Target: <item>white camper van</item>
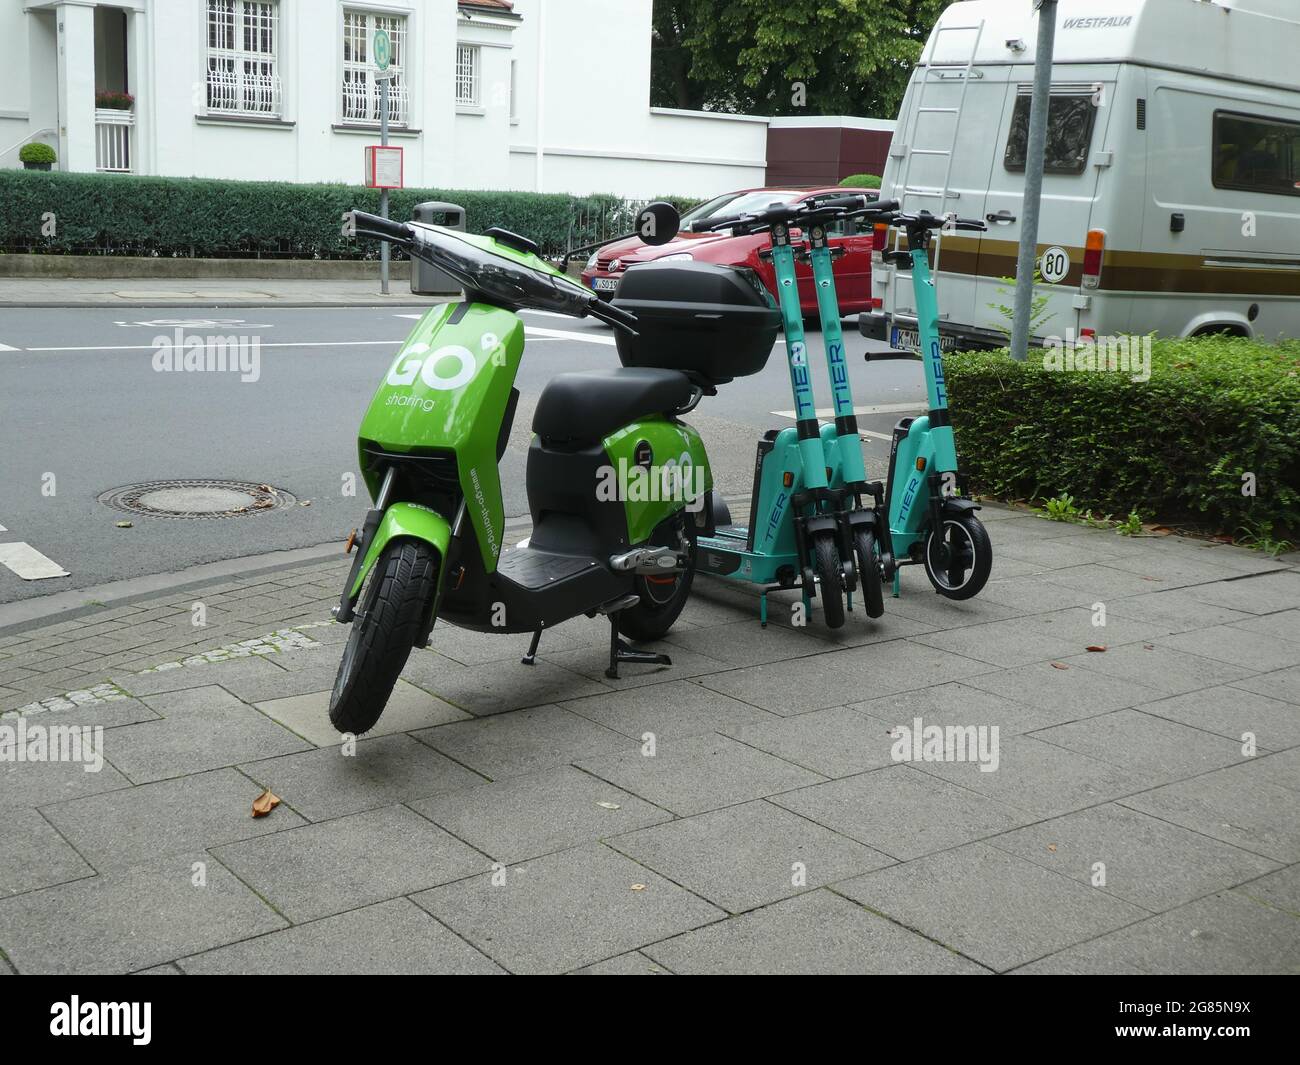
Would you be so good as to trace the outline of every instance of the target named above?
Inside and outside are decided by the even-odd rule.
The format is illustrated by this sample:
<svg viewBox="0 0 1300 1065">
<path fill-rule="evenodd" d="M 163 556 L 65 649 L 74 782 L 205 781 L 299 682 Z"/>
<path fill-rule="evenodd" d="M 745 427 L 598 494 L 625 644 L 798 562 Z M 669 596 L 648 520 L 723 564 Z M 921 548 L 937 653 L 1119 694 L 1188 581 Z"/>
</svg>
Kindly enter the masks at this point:
<svg viewBox="0 0 1300 1065">
<path fill-rule="evenodd" d="M 1180 336 L 1222 332 L 1266 339 L 1300 336 L 1300 0 L 1059 0 L 1038 250 L 1046 316 L 1034 325 L 1035 338 L 1132 333 Z M 943 235 L 934 246 L 944 347 L 1004 346 L 1011 323 L 995 306 L 1010 305 L 1023 209 L 1024 168 L 1037 27 L 1030 0 L 967 0 L 949 6 L 930 37 L 905 95 L 880 194 L 903 202 L 904 208 L 986 219 L 988 233 Z M 873 295 L 882 311 L 860 316 L 861 332 L 906 350 L 916 342 L 911 276 L 879 261 L 873 265 Z"/>
</svg>

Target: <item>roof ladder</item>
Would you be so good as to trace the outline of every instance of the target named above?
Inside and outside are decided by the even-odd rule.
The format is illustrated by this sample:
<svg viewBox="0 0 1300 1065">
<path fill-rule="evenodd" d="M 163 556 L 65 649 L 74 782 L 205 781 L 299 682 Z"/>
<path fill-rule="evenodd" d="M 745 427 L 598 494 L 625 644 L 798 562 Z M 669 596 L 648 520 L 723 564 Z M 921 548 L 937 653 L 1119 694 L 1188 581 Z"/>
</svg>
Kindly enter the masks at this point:
<svg viewBox="0 0 1300 1065">
<path fill-rule="evenodd" d="M 907 157 L 901 182 L 901 202 L 904 210 L 908 209 L 908 197 L 938 199 L 934 214 L 946 214 L 956 144 L 960 129 L 961 117 L 985 26 L 985 19 L 977 23 L 962 25 L 941 25 L 935 31 L 930 41 L 929 54 L 932 58 L 937 52 L 940 39 L 944 33 L 974 32 L 974 43 L 966 63 L 940 63 L 928 62 L 920 64 L 921 78 L 907 143 Z M 953 116 L 952 136 L 947 148 L 913 146 L 921 118 L 925 114 L 948 114 Z M 960 74 L 961 90 L 956 107 L 925 106 L 926 91 L 932 83 L 930 75 L 936 72 L 942 75 L 947 72 Z M 912 162 L 916 156 L 946 158 L 946 165 L 942 187 L 915 186 L 910 181 Z M 933 276 L 938 277 L 941 239 L 937 233 Z"/>
</svg>

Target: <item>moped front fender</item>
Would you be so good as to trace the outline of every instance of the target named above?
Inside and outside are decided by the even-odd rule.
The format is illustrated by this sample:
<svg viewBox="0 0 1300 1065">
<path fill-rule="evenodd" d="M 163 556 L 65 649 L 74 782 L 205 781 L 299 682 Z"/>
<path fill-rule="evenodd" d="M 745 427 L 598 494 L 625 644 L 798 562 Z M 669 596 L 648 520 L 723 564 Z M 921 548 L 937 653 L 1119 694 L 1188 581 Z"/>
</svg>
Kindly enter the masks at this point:
<svg viewBox="0 0 1300 1065">
<path fill-rule="evenodd" d="M 419 540 L 428 543 L 437 553 L 439 560 L 445 559 L 451 536 L 451 526 L 447 519 L 437 512 L 419 504 L 398 502 L 391 505 L 385 513 L 375 534 L 366 551 L 349 591 L 350 598 L 355 601 L 368 574 L 389 542 L 403 538 Z"/>
</svg>

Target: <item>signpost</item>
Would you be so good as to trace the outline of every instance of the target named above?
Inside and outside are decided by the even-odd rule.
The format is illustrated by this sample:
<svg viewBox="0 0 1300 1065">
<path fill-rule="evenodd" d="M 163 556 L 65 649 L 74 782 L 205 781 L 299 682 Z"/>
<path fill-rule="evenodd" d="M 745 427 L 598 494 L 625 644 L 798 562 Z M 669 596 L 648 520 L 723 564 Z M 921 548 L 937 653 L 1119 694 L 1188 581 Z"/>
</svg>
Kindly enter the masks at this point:
<svg viewBox="0 0 1300 1065">
<path fill-rule="evenodd" d="M 388 148 L 389 92 L 392 73 L 389 69 L 391 57 L 391 40 L 388 32 L 382 29 L 375 29 L 372 52 L 376 70 L 375 77 L 380 87 L 380 117 L 381 147 Z M 389 295 L 389 245 L 387 241 L 381 241 L 381 294 Z M 383 218 L 388 219 L 389 203 L 388 185 L 381 187 L 380 213 Z M 372 167 L 372 174 L 378 168 Z"/>
</svg>

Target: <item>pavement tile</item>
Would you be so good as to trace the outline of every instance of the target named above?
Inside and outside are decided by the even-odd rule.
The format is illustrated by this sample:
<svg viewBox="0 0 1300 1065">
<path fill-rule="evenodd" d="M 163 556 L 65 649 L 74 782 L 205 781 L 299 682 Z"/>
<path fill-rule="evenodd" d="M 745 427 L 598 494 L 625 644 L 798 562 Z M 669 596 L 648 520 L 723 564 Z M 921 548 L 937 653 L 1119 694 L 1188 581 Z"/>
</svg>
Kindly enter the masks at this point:
<svg viewBox="0 0 1300 1065">
<path fill-rule="evenodd" d="M 713 661 L 735 666 L 780 661 L 826 652 L 830 649 L 825 639 L 820 638 L 824 630 L 810 625 L 804 632 L 778 626 L 763 627 L 750 619 L 728 624 L 673 630 L 663 642 L 679 647 Z"/>
<path fill-rule="evenodd" d="M 364 735 L 368 737 L 388 735 L 459 721 L 472 720 L 471 716 L 399 678 L 377 724 Z M 332 686 L 326 690 L 255 703 L 256 709 L 318 747 L 332 747 L 344 742 L 345 736 L 336 729 L 329 719 L 329 704 L 332 690 Z"/>
<path fill-rule="evenodd" d="M 255 840 L 214 848 L 213 853 L 265 899 L 296 924 L 418 891 L 487 870 L 489 860 L 408 808 L 393 806 L 314 824 Z"/>
<path fill-rule="evenodd" d="M 843 975 L 984 974 L 987 970 L 931 941 L 877 915 L 824 888 L 773 904 L 739 917 L 648 946 L 642 952 L 675 973 L 742 974 L 839 974 Z"/>
<path fill-rule="evenodd" d="M 1150 781 L 1111 764 L 1022 734 L 999 742 L 997 768 L 985 773 L 975 761 L 959 762 L 922 761 L 914 764 L 917 770 L 1040 817 L 1055 816 L 1137 792 L 1151 786 Z"/>
<path fill-rule="evenodd" d="M 1250 617 L 1246 620 L 1232 622 L 1232 627 L 1251 632 L 1261 633 L 1279 639 L 1300 642 L 1300 609 L 1293 609 L 1271 614 Z"/>
<path fill-rule="evenodd" d="M 1287 568 L 1242 579 L 1219 581 L 1196 589 L 1194 595 L 1199 601 L 1256 615 L 1264 615 L 1300 607 L 1300 571 Z"/>
<path fill-rule="evenodd" d="M 1300 745 L 1300 709 L 1295 705 L 1234 687 L 1215 687 L 1138 705 L 1135 710 L 1171 720 L 1242 743 L 1246 734 L 1252 735 L 1257 746 L 1264 750 L 1281 750 Z"/>
<path fill-rule="evenodd" d="M 998 666 L 1011 667 L 1061 658 L 1084 651 L 1091 645 L 1103 644 L 1113 646 L 1150 638 L 1163 630 L 1149 624 L 1111 616 L 1104 627 L 1093 626 L 1093 611 L 1080 607 L 918 636 L 915 641 Z"/>
<path fill-rule="evenodd" d="M 1023 811 L 950 784 L 904 765 L 898 765 L 776 796 L 771 802 L 903 862 L 1022 826 L 1032 818 Z"/>
<path fill-rule="evenodd" d="M 556 706 L 544 706 L 421 730 L 412 736 L 491 780 L 529 773 L 573 763 L 582 758 L 637 747 L 630 738 Z"/>
<path fill-rule="evenodd" d="M 672 665 L 648 665 L 620 664 L 618 679 L 605 678 L 605 671 L 608 666 L 608 644 L 586 646 L 567 651 L 557 651 L 546 656 L 547 662 L 562 667 L 601 685 L 606 689 L 622 690 L 645 686 L 655 686 L 673 681 L 711 675 L 735 667 L 730 664 L 703 655 L 666 641 L 636 642 L 636 649 L 668 654 Z"/>
<path fill-rule="evenodd" d="M 115 729 L 105 737 L 106 756 L 135 783 L 144 783 L 232 765 L 245 761 L 309 749 L 306 743 L 219 687 L 208 686 L 146 697 L 144 702 L 164 719 Z"/>
<path fill-rule="evenodd" d="M 971 687 L 1023 703 L 1035 710 L 1039 728 L 1095 716 L 1131 706 L 1140 701 L 1159 698 L 1163 694 L 1161 690 L 1147 687 L 1125 678 L 1117 678 L 1093 671 L 1074 667 L 1059 668 L 1063 663 L 1040 662 L 972 677 L 963 682 Z"/>
<path fill-rule="evenodd" d="M 623 833 L 671 819 L 669 813 L 618 788 L 568 765 L 536 773 L 455 791 L 410 803 L 413 809 L 495 859 L 505 862 L 517 862 Z"/>
<path fill-rule="evenodd" d="M 923 580 L 925 587 L 905 588 L 898 599 L 887 594 L 885 598 L 885 614 L 881 622 L 888 622 L 891 630 L 896 619 L 907 619 L 934 629 L 947 629 L 1005 619 L 1016 616 L 1016 611 L 980 596 L 964 601 L 949 600 L 936 594 L 928 581 Z M 995 571 L 1001 570 L 995 560 Z"/>
<path fill-rule="evenodd" d="M 316 822 L 483 783 L 482 778 L 409 736 L 399 734 L 359 740 L 353 749 L 336 746 L 242 764 L 242 771 L 311 821 Z"/>
<path fill-rule="evenodd" d="M 1300 863 L 1263 876 L 1256 880 L 1241 885 L 1236 889 L 1238 893 L 1251 899 L 1274 907 L 1300 919 Z"/>
<path fill-rule="evenodd" d="M 996 553 L 1018 560 L 1041 564 L 1054 570 L 1100 562 L 1125 555 L 1125 545 L 1117 537 L 1073 537 L 1037 538 L 1014 540 L 996 545 Z"/>
<path fill-rule="evenodd" d="M 1149 643 L 1133 643 L 1122 646 L 1110 646 L 1105 653 L 1086 653 L 1059 659 L 1065 665 L 1084 668 L 1170 695 L 1221 685 L 1249 677 L 1253 671 L 1237 665 L 1220 662 Z"/>
<path fill-rule="evenodd" d="M 519 664 L 529 645 L 530 634 L 492 634 L 459 628 L 448 622 L 440 622 L 433 627 L 431 649 L 439 655 L 464 665 L 476 666 L 494 662 L 511 662 Z M 547 658 L 553 652 L 573 649 L 595 642 L 608 643 L 608 621 L 601 616 L 598 620 L 573 619 L 545 632 L 539 650 L 540 659 Z"/>
<path fill-rule="evenodd" d="M 640 687 L 564 702 L 561 707 L 606 727 L 638 740 L 648 731 L 661 738 L 707 733 L 772 720 L 773 714 L 718 693 L 692 681 L 683 680 L 657 685 Z"/>
<path fill-rule="evenodd" d="M 179 965 L 187 974 L 281 976 L 326 974 L 401 975 L 482 975 L 503 973 L 501 968 L 408 900 L 399 897 L 179 960 Z"/>
<path fill-rule="evenodd" d="M 127 973 L 284 927 L 286 922 L 232 874 L 200 850 L 190 854 L 153 859 L 130 868 L 0 900 L 0 946 L 20 973 L 70 975 Z"/>
<path fill-rule="evenodd" d="M 95 871 L 40 813 L 33 809 L 8 810 L 0 820 L 0 894 L 0 898 L 62 883 L 93 875 Z"/>
<path fill-rule="evenodd" d="M 1166 783 L 1246 761 L 1241 742 L 1225 739 L 1179 723 L 1133 710 L 1121 710 L 1109 714 L 1044 729 L 1033 734 L 1034 738 L 1118 766 L 1151 785 Z"/>
<path fill-rule="evenodd" d="M 1236 664 L 1262 673 L 1300 664 L 1300 643 L 1274 638 L 1261 632 L 1248 632 L 1232 626 L 1216 626 L 1179 634 L 1161 637 L 1153 641 L 1157 645 L 1204 656 L 1215 660 Z"/>
<path fill-rule="evenodd" d="M 418 649 L 412 652 L 402 673 L 404 679 L 451 704 L 477 716 L 485 716 L 607 692 L 609 687 L 540 657 L 532 667 L 516 663 L 493 669 L 462 665 L 428 651 Z"/>
<path fill-rule="evenodd" d="M 130 695 L 147 696 L 207 685 L 222 685 L 246 678 L 276 678 L 285 671 L 266 659 L 271 656 L 251 656 L 220 661 L 181 666 L 156 672 L 116 675 L 110 679 Z"/>
<path fill-rule="evenodd" d="M 1300 706 L 1300 668 L 1294 666 L 1251 677 L 1234 680 L 1231 686 Z"/>
<path fill-rule="evenodd" d="M 732 913 L 739 913 L 855 875 L 893 864 L 893 859 L 765 801 L 759 800 L 678 820 L 608 839 L 610 846 Z"/>
<path fill-rule="evenodd" d="M 1210 558 L 1177 551 L 1154 549 L 1142 556 L 1113 558 L 1105 563 L 1109 566 L 1129 571 L 1139 575 L 1153 578 L 1160 583 L 1156 586 L 1168 589 L 1192 586 L 1209 586 L 1241 575 L 1239 570 Z M 1231 602 L 1221 604 L 1231 606 Z"/>
<path fill-rule="evenodd" d="M 597 843 L 559 852 L 507 869 L 503 884 L 497 875 L 483 875 L 416 894 L 412 900 L 504 967 L 515 973 L 567 972 L 718 920 L 723 912 L 648 869 Z"/>
<path fill-rule="evenodd" d="M 1206 895 L 1256 878 L 1276 867 L 1276 862 L 1116 804 L 1106 804 L 1002 834 L 987 841 L 990 845 L 1049 870 L 1105 892 L 1153 912 L 1169 910 Z M 1104 884 L 1093 883 L 1099 872 L 1095 863 L 1104 863 Z"/>
<path fill-rule="evenodd" d="M 130 782 L 108 762 L 111 746 L 106 732 L 101 750 L 106 761 L 98 771 L 86 771 L 93 768 L 93 763 L 69 761 L 43 761 L 39 762 L 0 760 L 0 810 L 42 806 L 64 800 L 102 793 L 129 786 Z M 6 736 L 6 730 L 18 728 L 12 718 L 0 723 L 0 740 Z"/>
<path fill-rule="evenodd" d="M 575 763 L 581 768 L 669 811 L 686 816 L 814 784 L 824 779 L 817 774 L 721 735 L 657 739 L 654 756 L 645 755 L 641 747 L 615 754 L 584 758 Z"/>
<path fill-rule="evenodd" d="M 1269 781 L 1256 772 L 1258 765 L 1238 765 L 1161 787 L 1125 798 L 1122 805 L 1284 863 L 1300 862 L 1300 792 Z"/>
<path fill-rule="evenodd" d="M 1051 583 L 1082 593 L 1077 605 L 1091 606 L 1095 602 L 1103 602 L 1117 613 L 1120 600 L 1127 597 L 1148 595 L 1160 584 L 1145 580 L 1140 575 L 1099 563 L 1093 563 L 1048 571 L 1044 576 Z"/>
<path fill-rule="evenodd" d="M 256 677 L 222 678 L 217 682 L 243 701 L 250 703 L 268 702 L 332 690 L 338 668 L 338 654 L 334 653 L 330 656 L 333 660 L 322 658 L 310 667 L 292 670 L 283 669 L 276 661 L 276 673 Z M 269 657 L 278 660 L 284 656 L 277 654 Z"/>
<path fill-rule="evenodd" d="M 851 709 L 886 723 L 891 730 L 900 723 L 910 725 L 915 717 L 945 725 L 975 725 L 998 726 L 1000 736 L 1016 735 L 1056 722 L 1052 714 L 983 690 L 974 684 L 985 677 L 997 678 L 1010 671 L 998 671 L 956 683 L 949 683 L 895 694 L 852 704 Z"/>
<path fill-rule="evenodd" d="M 1245 896 L 1243 888 L 1217 894 L 1061 951 L 1016 971 L 1025 974 L 1079 974 L 1240 975 L 1300 973 L 1300 920 Z"/>
<path fill-rule="evenodd" d="M 784 716 L 855 703 L 867 697 L 917 689 L 994 670 L 991 665 L 907 640 L 895 641 L 841 650 L 832 658 L 820 656 L 735 670 L 701 680 L 706 687 Z"/>
<path fill-rule="evenodd" d="M 1146 917 L 1147 911 L 985 844 L 973 843 L 956 850 L 873 872 L 835 886 L 835 891 L 997 971 L 1006 971 L 1076 943 L 1084 941 Z"/>
<path fill-rule="evenodd" d="M 1249 766 L 1249 770 L 1261 778 L 1279 786 L 1293 790 L 1300 790 L 1300 751 L 1294 749 L 1255 758 Z"/>
<path fill-rule="evenodd" d="M 575 974 L 584 975 L 672 975 L 669 971 L 639 951 L 633 951 L 575 970 Z"/>
<path fill-rule="evenodd" d="M 297 827 L 307 822 L 291 810 L 282 806 L 267 817 L 253 818 L 250 808 L 262 789 L 234 769 L 220 769 L 56 804 L 43 808 L 43 813 L 59 831 L 99 872 L 140 864 L 151 857 L 198 851 L 213 845 L 257 837 Z"/>
<path fill-rule="evenodd" d="M 893 724 L 841 706 L 788 718 L 765 714 L 765 721 L 720 729 L 725 735 L 828 778 L 844 777 L 892 764 L 890 751 L 893 741 L 889 734 Z"/>
</svg>

